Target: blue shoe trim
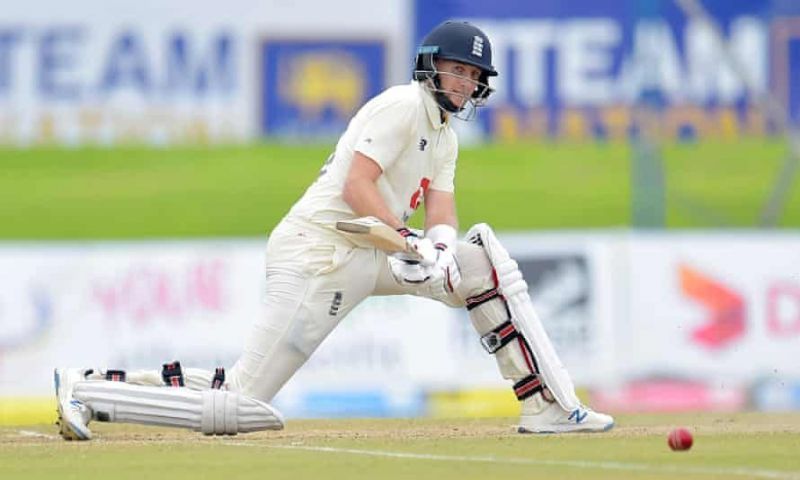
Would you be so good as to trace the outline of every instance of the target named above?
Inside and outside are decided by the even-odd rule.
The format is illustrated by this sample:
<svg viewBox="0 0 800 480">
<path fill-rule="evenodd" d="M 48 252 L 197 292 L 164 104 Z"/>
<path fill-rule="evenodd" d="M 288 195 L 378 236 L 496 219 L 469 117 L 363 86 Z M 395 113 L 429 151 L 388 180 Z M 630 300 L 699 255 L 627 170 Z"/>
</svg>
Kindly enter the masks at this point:
<svg viewBox="0 0 800 480">
<path fill-rule="evenodd" d="M 82 432 L 81 433 L 80 429 L 76 428 L 75 424 L 71 422 L 68 422 L 69 425 L 72 432 L 82 440 L 87 440 L 90 438 Z"/>
</svg>

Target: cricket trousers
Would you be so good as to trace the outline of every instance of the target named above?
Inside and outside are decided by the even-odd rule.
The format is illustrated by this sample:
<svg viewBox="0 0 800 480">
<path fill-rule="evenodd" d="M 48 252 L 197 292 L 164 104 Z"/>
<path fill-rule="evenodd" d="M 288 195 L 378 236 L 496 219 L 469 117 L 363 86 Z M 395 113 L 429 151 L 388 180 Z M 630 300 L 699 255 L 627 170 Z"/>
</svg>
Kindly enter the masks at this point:
<svg viewBox="0 0 800 480">
<path fill-rule="evenodd" d="M 386 253 L 375 249 L 356 247 L 343 236 L 316 225 L 293 219 L 284 219 L 270 235 L 266 253 L 266 288 L 263 313 L 252 325 L 240 357 L 229 372 L 227 387 L 268 403 L 281 388 L 308 359 L 321 343 L 348 313 L 368 296 L 409 294 L 437 299 L 453 306 L 463 306 L 464 302 L 454 294 L 446 295 L 425 285 L 411 285 L 399 283 L 390 272 Z M 462 277 L 470 275 L 462 270 Z"/>
</svg>

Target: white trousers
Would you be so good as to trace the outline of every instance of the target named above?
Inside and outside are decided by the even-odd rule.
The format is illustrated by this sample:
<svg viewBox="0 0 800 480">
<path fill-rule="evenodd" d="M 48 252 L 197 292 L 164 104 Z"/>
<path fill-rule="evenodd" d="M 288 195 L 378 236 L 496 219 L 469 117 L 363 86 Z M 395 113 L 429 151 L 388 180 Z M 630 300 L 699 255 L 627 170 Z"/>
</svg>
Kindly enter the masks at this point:
<svg viewBox="0 0 800 480">
<path fill-rule="evenodd" d="M 270 235 L 266 256 L 266 307 L 263 316 L 255 321 L 246 339 L 242 355 L 228 374 L 228 387 L 267 403 L 308 359 L 321 343 L 346 315 L 369 295 L 392 295 L 409 294 L 433 298 L 431 286 L 404 285 L 397 282 L 390 272 L 386 254 L 376 249 L 357 248 L 339 235 L 316 226 L 285 219 Z M 479 292 L 491 286 L 491 279 L 485 270 L 474 276 L 462 268 L 463 283 L 468 286 L 470 278 L 480 280 L 473 286 L 466 289 Z M 469 293 L 460 288 L 459 295 L 436 299 L 453 306 L 462 306 Z M 477 254 L 484 255 L 480 247 L 460 242 L 459 249 L 478 250 Z M 489 268 L 487 263 L 480 270 Z M 471 266 L 476 262 L 465 262 Z"/>
</svg>

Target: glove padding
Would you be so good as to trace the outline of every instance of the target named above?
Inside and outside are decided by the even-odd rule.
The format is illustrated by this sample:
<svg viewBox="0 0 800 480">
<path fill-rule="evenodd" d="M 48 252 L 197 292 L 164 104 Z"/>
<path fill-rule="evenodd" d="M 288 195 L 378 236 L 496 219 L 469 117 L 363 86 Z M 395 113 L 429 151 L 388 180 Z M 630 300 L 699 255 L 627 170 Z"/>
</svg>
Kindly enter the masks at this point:
<svg viewBox="0 0 800 480">
<path fill-rule="evenodd" d="M 441 272 L 443 277 L 444 287 L 449 293 L 453 293 L 460 283 L 461 279 L 460 269 L 453 251 L 453 249 L 442 243 L 436 243 L 435 248 L 437 255 L 433 269 Z"/>
<path fill-rule="evenodd" d="M 432 241 L 436 250 L 436 257 L 435 266 L 442 272 L 444 284 L 444 288 L 450 293 L 453 293 L 460 283 L 461 279 L 460 269 L 455 256 L 455 251 L 457 243 L 457 232 L 454 226 L 447 224 L 438 224 L 432 226 L 425 232 L 425 236 Z"/>
<path fill-rule="evenodd" d="M 418 261 L 422 266 L 429 267 L 434 265 L 438 255 L 433 243 L 430 239 L 421 237 L 414 231 L 406 227 L 403 227 L 396 230 L 405 240 L 410 254 L 405 254 L 404 258 Z"/>
<path fill-rule="evenodd" d="M 398 283 L 411 284 L 421 284 L 430 281 L 435 290 L 451 293 L 457 288 L 461 280 L 460 270 L 454 254 L 454 249 L 450 245 L 455 243 L 455 228 L 445 225 L 438 225 L 429 230 L 430 238 L 422 238 L 415 232 L 407 228 L 401 228 L 397 231 L 404 237 L 412 253 L 397 253 L 389 257 L 390 270 Z"/>
<path fill-rule="evenodd" d="M 415 285 L 424 283 L 432 277 L 434 273 L 434 266 L 423 266 L 420 260 L 417 256 L 404 253 L 396 253 L 388 257 L 390 271 L 398 283 Z"/>
</svg>

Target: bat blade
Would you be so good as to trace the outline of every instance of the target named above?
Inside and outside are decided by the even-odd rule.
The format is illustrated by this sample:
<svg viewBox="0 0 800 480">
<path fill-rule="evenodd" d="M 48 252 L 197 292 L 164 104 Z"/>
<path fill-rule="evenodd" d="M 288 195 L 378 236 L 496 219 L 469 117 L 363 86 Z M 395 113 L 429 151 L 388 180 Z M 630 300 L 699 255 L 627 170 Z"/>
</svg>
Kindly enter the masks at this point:
<svg viewBox="0 0 800 480">
<path fill-rule="evenodd" d="M 407 244 L 404 238 L 395 230 L 374 217 L 363 217 L 355 219 L 338 221 L 336 224 L 336 229 L 345 233 L 358 244 L 373 247 L 390 253 L 401 252 L 407 252 Z"/>
<path fill-rule="evenodd" d="M 337 230 L 350 233 L 357 234 L 370 234 L 370 226 L 364 222 L 361 221 L 364 219 L 358 219 L 356 220 L 352 220 L 338 221 L 336 225 Z M 367 218 L 372 218 L 370 217 L 364 217 Z"/>
</svg>

